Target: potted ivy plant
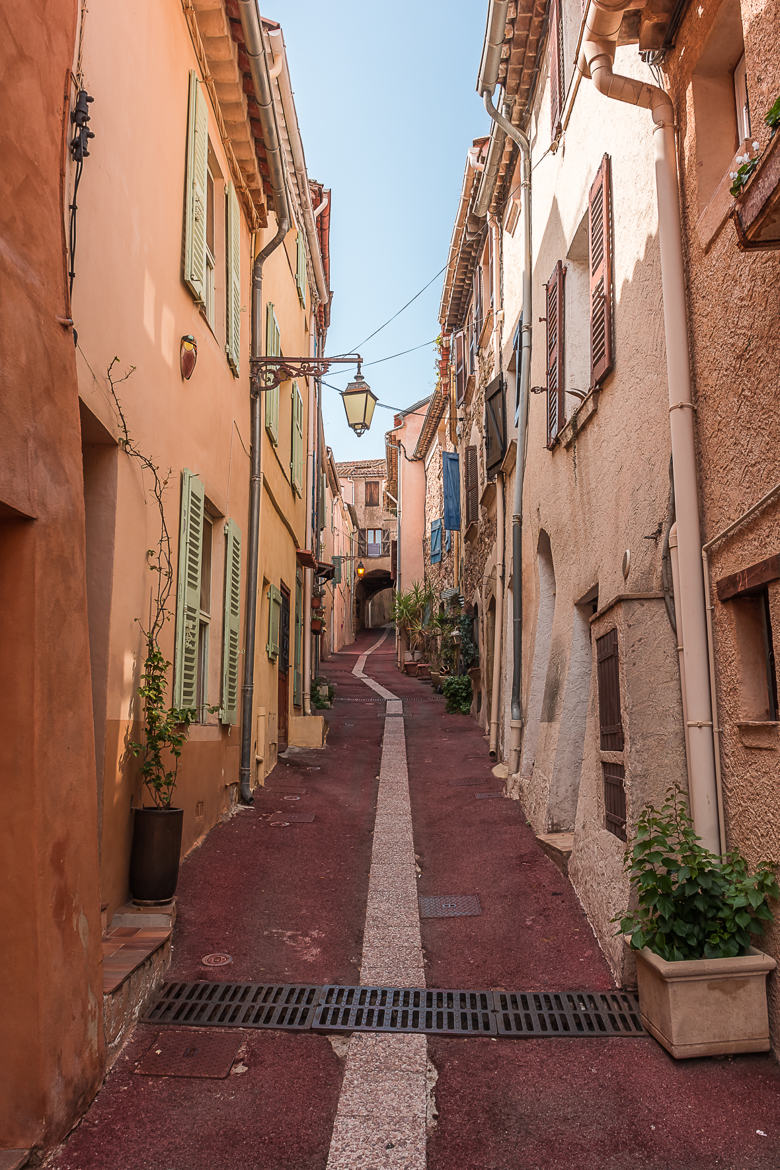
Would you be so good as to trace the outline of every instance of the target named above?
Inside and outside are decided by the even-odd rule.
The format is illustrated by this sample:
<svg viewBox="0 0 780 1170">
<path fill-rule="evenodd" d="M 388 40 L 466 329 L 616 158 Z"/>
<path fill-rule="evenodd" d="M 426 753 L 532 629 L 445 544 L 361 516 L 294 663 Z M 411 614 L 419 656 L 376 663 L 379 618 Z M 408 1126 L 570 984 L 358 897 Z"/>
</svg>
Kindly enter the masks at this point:
<svg viewBox="0 0 780 1170">
<path fill-rule="evenodd" d="M 131 753 L 141 761 L 140 770 L 143 783 L 151 803 L 135 809 L 130 868 L 130 887 L 135 901 L 145 903 L 169 902 L 175 893 L 178 877 L 184 809 L 173 806 L 173 798 L 181 753 L 196 715 L 196 710 L 169 706 L 167 702 L 168 673 L 170 664 L 162 653 L 153 634 L 146 633 L 146 655 L 138 693 L 143 703 L 142 736 L 129 744 Z"/>
<path fill-rule="evenodd" d="M 765 979 L 777 963 L 751 944 L 773 915 L 769 902 L 780 895 L 776 877 L 768 863 L 760 863 L 751 874 L 745 859 L 736 849 L 720 857 L 705 849 L 697 835 L 679 789 L 671 787 L 660 809 L 649 804 L 641 811 L 625 864 L 636 905 L 619 919 L 620 929 L 636 954 L 640 1013 L 646 1029 L 676 1058 L 763 1051 L 770 1049 Z"/>
</svg>

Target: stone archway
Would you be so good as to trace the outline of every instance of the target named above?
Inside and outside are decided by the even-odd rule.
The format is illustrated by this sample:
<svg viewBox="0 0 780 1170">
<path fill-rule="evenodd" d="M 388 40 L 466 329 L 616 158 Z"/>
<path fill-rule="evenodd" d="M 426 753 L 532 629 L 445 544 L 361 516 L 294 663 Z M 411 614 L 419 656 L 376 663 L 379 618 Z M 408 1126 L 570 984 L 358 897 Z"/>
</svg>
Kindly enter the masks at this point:
<svg viewBox="0 0 780 1170">
<path fill-rule="evenodd" d="M 368 572 L 357 582 L 355 594 L 356 619 L 355 624 L 356 630 L 379 628 L 391 621 L 392 611 L 393 580 L 388 570 L 373 570 Z"/>
</svg>

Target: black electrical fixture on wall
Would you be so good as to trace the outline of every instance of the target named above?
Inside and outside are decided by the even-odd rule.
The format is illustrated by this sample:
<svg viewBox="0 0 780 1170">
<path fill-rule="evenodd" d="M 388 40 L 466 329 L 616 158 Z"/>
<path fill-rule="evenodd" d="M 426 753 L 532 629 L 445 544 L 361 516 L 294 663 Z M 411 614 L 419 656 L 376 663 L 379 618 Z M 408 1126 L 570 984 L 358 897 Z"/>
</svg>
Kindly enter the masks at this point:
<svg viewBox="0 0 780 1170">
<path fill-rule="evenodd" d="M 75 276 L 75 258 L 77 234 L 76 224 L 77 206 L 77 197 L 83 166 L 83 159 L 89 156 L 89 140 L 94 138 L 94 133 L 89 129 L 90 115 L 89 105 L 95 100 L 83 89 L 78 91 L 75 107 L 71 113 L 71 121 L 74 127 L 74 133 L 69 145 L 70 153 L 76 164 L 72 202 L 69 206 L 70 215 L 69 226 L 69 291 L 71 295 Z M 76 339 L 76 333 L 74 328 L 74 342 Z"/>
</svg>

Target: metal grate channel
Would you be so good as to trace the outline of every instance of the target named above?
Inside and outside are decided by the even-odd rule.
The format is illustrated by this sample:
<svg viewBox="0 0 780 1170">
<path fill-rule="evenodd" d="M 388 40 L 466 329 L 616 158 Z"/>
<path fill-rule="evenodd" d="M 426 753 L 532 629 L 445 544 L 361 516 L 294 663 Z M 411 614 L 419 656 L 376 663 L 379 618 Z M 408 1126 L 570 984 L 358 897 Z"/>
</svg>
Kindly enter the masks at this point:
<svg viewBox="0 0 780 1170">
<path fill-rule="evenodd" d="M 173 982 L 165 986 L 161 996 L 144 1018 L 149 1023 L 195 1026 L 266 1028 L 305 1030 L 310 1029 L 314 1009 L 320 997 L 321 988 L 316 985 L 268 985 L 251 983 L 199 982 Z"/>
<path fill-rule="evenodd" d="M 575 992 L 541 993 L 523 993 L 493 992 L 498 1034 L 503 1036 L 570 1037 L 646 1036 L 641 1023 L 636 995 L 621 991 L 607 993 Z"/>
<path fill-rule="evenodd" d="M 315 1011 L 312 1028 L 319 1031 L 361 1031 L 458 1035 L 496 1035 L 496 1028 L 491 993 L 487 991 L 466 991 L 434 989 L 351 986 L 325 987 L 320 1006 Z"/>
<path fill-rule="evenodd" d="M 432 918 L 445 918 L 481 915 L 482 911 L 479 895 L 419 895 L 418 900 L 420 917 L 425 919 Z"/>
</svg>

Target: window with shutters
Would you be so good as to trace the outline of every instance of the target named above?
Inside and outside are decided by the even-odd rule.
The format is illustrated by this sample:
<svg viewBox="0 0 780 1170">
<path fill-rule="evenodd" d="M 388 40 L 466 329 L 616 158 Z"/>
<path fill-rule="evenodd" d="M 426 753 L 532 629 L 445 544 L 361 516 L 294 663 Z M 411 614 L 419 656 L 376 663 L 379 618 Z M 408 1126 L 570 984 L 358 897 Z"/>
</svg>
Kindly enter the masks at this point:
<svg viewBox="0 0 780 1170">
<path fill-rule="evenodd" d="M 560 259 L 546 285 L 546 320 L 547 408 L 547 446 L 552 446 L 565 420 L 565 394 L 564 389 L 565 365 L 564 358 L 565 336 L 565 267 Z"/>
<path fill-rule="evenodd" d="M 221 339 L 224 335 L 227 360 L 235 375 L 239 371 L 241 290 L 240 277 L 240 210 L 234 187 L 224 177 L 208 134 L 208 105 L 202 86 L 193 70 L 190 75 L 184 216 L 183 278 L 214 334 Z"/>
<path fill-rule="evenodd" d="M 610 156 L 605 154 L 589 194 L 589 270 L 590 292 L 590 352 L 591 356 L 590 387 L 598 387 L 613 367 L 613 306 L 611 164 Z"/>
<path fill-rule="evenodd" d="M 596 640 L 599 707 L 600 746 L 602 751 L 622 751 L 624 746 L 620 693 L 620 678 L 617 629 L 612 629 Z"/>
<path fill-rule="evenodd" d="M 623 841 L 626 841 L 626 808 L 625 775 L 624 765 L 616 762 L 604 762 L 602 764 L 602 772 L 604 792 L 605 822 L 605 827 Z"/>
<path fill-rule="evenodd" d="M 268 589 L 267 595 L 268 605 L 268 623 L 267 656 L 274 661 L 279 657 L 280 647 L 282 595 L 279 589 L 271 583 Z"/>
<path fill-rule="evenodd" d="M 277 446 L 279 437 L 279 386 L 263 392 L 265 407 L 265 428 L 272 442 Z M 280 332 L 273 304 L 269 302 L 266 307 L 266 355 L 270 357 L 281 356 L 281 349 Z"/>
<path fill-rule="evenodd" d="M 225 190 L 226 213 L 226 352 L 229 364 L 235 375 L 239 374 L 241 339 L 241 311 L 240 214 L 238 201 L 233 183 L 228 183 Z"/>
<path fill-rule="evenodd" d="M 302 665 L 303 623 L 303 586 L 301 572 L 299 568 L 296 573 L 294 633 L 294 660 L 293 683 L 293 705 L 297 707 L 302 706 Z"/>
<path fill-rule="evenodd" d="M 474 324 L 475 342 L 478 348 L 478 346 L 484 318 L 483 285 L 482 281 L 483 271 L 481 265 L 477 265 L 473 278 L 473 308 Z"/>
<path fill-rule="evenodd" d="M 485 448 L 486 472 L 488 476 L 494 475 L 498 469 L 506 451 L 506 426 L 504 384 L 503 378 L 499 375 L 485 389 Z"/>
<path fill-rule="evenodd" d="M 225 558 L 225 578 L 223 612 L 222 699 L 220 709 L 220 721 L 225 724 L 235 725 L 238 721 L 239 695 L 241 580 L 242 539 L 240 529 L 234 520 L 227 519 L 224 528 L 226 541 Z"/>
<path fill-rule="evenodd" d="M 292 384 L 291 401 L 291 481 L 293 489 L 298 496 L 302 496 L 304 455 L 303 444 L 303 401 L 298 384 L 295 380 Z"/>
<path fill-rule="evenodd" d="M 365 483 L 365 505 L 368 507 L 375 507 L 379 506 L 379 481 L 367 481 Z"/>
<path fill-rule="evenodd" d="M 477 447 L 473 445 L 467 445 L 465 452 L 465 509 L 466 513 L 465 520 L 467 526 L 478 521 L 479 482 Z"/>
<path fill-rule="evenodd" d="M 381 557 L 383 554 L 383 534 L 381 529 L 366 529 L 366 555 L 369 557 Z"/>
<path fill-rule="evenodd" d="M 465 353 L 464 333 L 461 331 L 455 335 L 454 343 L 455 353 L 456 400 L 458 405 L 462 404 L 465 398 L 466 384 Z"/>
<path fill-rule="evenodd" d="M 202 481 L 186 468 L 182 473 L 181 508 L 179 539 L 173 693 L 173 706 L 196 710 L 199 722 L 206 718 L 208 703 L 209 639 L 212 614 L 212 545 L 214 514 L 207 504 Z"/>
<path fill-rule="evenodd" d="M 306 304 L 306 294 L 307 278 L 305 238 L 302 232 L 298 230 L 296 240 L 296 286 L 301 306 L 305 308 Z"/>
</svg>

